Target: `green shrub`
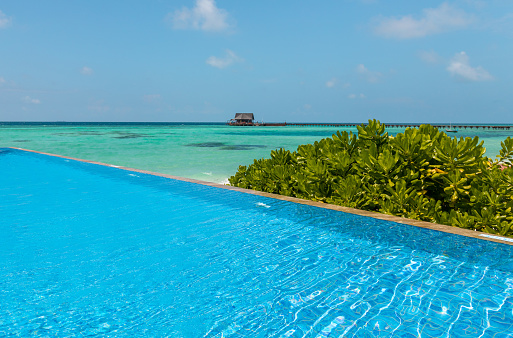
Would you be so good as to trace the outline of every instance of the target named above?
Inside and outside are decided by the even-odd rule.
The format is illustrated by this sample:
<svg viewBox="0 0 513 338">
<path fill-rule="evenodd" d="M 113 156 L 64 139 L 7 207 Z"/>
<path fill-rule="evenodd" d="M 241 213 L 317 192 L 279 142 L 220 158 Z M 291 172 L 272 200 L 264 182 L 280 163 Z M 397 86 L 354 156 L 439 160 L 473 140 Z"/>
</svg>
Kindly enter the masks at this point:
<svg viewBox="0 0 513 338">
<path fill-rule="evenodd" d="M 270 159 L 260 159 L 248 166 L 240 166 L 238 172 L 228 180 L 234 186 L 378 212 L 513 237 L 513 139 L 509 137 L 501 144 L 502 148 L 496 161 L 484 156 L 485 148 L 478 138 L 452 138 L 430 125 L 422 125 L 418 128 L 409 128 L 392 138 L 385 131 L 385 126 L 376 120 L 370 120 L 366 126 L 358 126 L 358 134 L 340 132 L 313 144 L 300 145 L 294 153 L 283 149 L 272 151 Z"/>
</svg>

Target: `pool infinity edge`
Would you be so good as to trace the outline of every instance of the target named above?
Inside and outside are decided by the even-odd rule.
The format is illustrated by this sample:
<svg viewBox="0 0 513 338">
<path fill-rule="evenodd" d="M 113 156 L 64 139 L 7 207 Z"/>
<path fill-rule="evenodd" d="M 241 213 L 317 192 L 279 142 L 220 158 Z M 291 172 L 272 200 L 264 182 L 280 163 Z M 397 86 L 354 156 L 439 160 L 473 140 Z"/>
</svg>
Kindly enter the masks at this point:
<svg viewBox="0 0 513 338">
<path fill-rule="evenodd" d="M 299 198 L 258 191 L 194 179 L 187 178 L 155 172 L 110 164 L 89 160 L 27 149 L 15 147 L 5 147 L 12 149 L 35 153 L 77 161 L 104 166 L 166 178 L 223 189 L 265 197 L 332 210 L 352 214 L 418 227 L 440 232 L 464 236 L 513 246 L 513 239 L 508 237 L 444 225 L 384 214 L 347 207 L 301 199 Z"/>
</svg>

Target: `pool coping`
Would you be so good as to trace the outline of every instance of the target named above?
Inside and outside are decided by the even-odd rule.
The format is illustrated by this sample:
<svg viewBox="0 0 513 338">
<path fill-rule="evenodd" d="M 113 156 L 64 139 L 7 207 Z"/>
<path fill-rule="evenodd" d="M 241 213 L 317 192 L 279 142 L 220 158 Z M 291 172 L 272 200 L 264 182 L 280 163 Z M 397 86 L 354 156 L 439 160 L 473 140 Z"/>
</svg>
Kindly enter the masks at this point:
<svg viewBox="0 0 513 338">
<path fill-rule="evenodd" d="M 513 246 L 513 239 L 508 237 L 444 225 L 411 219 L 375 212 L 346 207 L 287 196 L 247 189 L 194 179 L 187 178 L 145 170 L 110 164 L 100 162 L 44 152 L 16 147 L 5 147 L 7 148 L 30 152 L 82 162 L 99 165 L 161 177 L 202 185 L 245 193 L 265 197 L 301 204 L 353 214 L 388 221 L 404 224 L 436 231 L 469 237 Z"/>
</svg>

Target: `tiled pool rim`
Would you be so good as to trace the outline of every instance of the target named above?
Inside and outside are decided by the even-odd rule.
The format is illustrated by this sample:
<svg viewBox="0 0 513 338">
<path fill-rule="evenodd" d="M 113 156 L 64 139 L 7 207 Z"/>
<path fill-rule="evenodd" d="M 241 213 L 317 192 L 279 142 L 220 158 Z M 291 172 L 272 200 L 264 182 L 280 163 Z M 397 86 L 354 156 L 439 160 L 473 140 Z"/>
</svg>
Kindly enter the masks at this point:
<svg viewBox="0 0 513 338">
<path fill-rule="evenodd" d="M 307 200 L 303 199 L 247 189 L 210 182 L 176 176 L 155 172 L 127 167 L 71 157 L 16 147 L 5 147 L 7 148 L 67 159 L 87 163 L 110 167 L 119 169 L 172 179 L 197 184 L 218 188 L 236 191 L 275 199 L 327 209 L 383 220 L 404 224 L 426 229 L 474 238 L 513 246 L 513 239 L 507 237 L 444 225 L 422 221 L 368 211 Z"/>
</svg>

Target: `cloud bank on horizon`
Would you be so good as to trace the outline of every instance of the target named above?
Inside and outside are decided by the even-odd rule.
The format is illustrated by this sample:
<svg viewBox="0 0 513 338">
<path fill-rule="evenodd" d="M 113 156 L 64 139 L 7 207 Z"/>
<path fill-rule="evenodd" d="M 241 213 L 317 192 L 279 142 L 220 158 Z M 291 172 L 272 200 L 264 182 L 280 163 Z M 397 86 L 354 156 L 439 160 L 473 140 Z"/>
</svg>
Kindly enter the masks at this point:
<svg viewBox="0 0 513 338">
<path fill-rule="evenodd" d="M 267 121 L 362 122 L 370 118 L 398 122 L 438 122 L 513 123 L 513 60 L 513 2 L 506 0 L 465 0 L 416 2 L 399 0 L 392 3 L 382 0 L 346 0 L 317 4 L 308 1 L 254 2 L 199 0 L 160 1 L 156 3 L 126 2 L 123 6 L 94 0 L 84 3 L 43 4 L 36 0 L 25 1 L 7 0 L 0 3 L 0 41 L 4 51 L 0 65 L 0 121 L 224 121 L 238 111 L 253 111 L 258 119 Z"/>
</svg>

